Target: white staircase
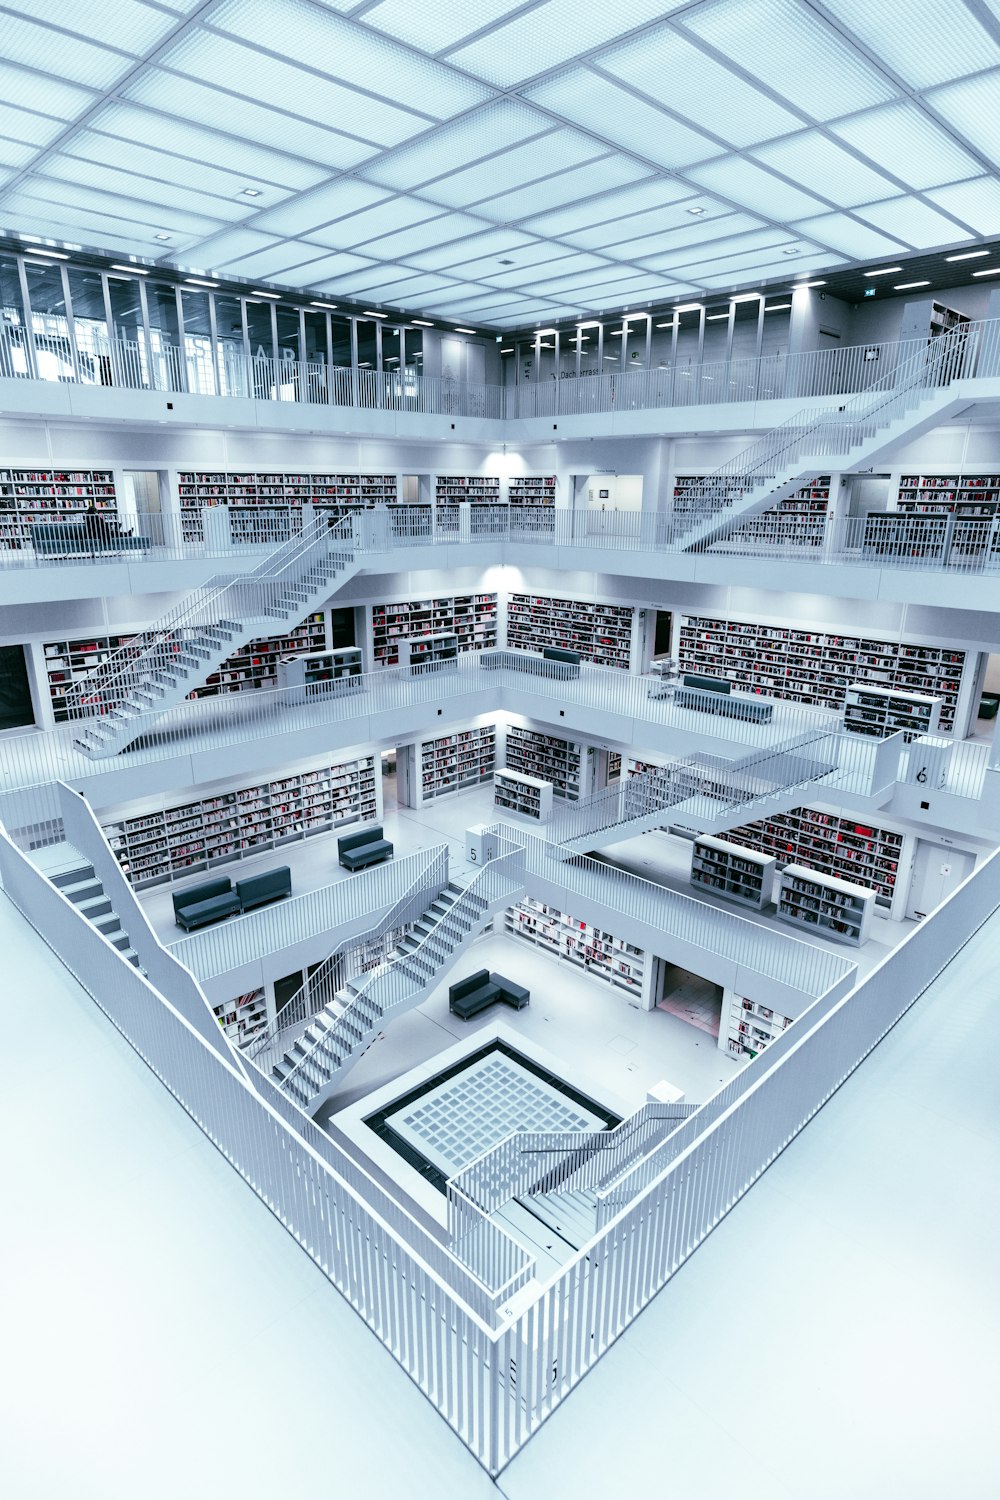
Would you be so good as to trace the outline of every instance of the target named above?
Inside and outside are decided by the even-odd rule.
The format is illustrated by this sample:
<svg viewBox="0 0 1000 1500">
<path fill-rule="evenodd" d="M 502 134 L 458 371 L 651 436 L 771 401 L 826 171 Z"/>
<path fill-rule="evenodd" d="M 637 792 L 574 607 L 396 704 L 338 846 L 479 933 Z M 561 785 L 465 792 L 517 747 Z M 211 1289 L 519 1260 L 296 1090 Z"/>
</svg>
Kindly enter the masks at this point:
<svg viewBox="0 0 1000 1500">
<path fill-rule="evenodd" d="M 759 816 L 789 809 L 837 774 L 840 736 L 813 730 L 776 746 L 732 760 L 700 753 L 627 779 L 555 814 L 546 827 L 546 836 L 567 857 L 588 852 L 671 823 L 680 823 L 696 832 L 718 833 Z"/>
<path fill-rule="evenodd" d="M 308 1025 L 269 1070 L 272 1081 L 302 1108 L 312 1114 L 340 1088 L 346 1074 L 377 1037 L 385 1022 L 421 1003 L 464 950 L 497 913 L 523 895 L 523 850 L 515 848 L 503 853 L 479 870 L 466 886 L 450 881 L 431 901 L 389 959 L 366 976 L 346 982 L 311 1019 Z"/>
<path fill-rule="evenodd" d="M 804 410 L 709 475 L 702 484 L 685 492 L 686 503 L 696 513 L 676 516 L 676 542 L 689 550 L 703 550 L 751 518 L 770 510 L 816 476 L 817 470 L 845 472 L 873 460 L 902 439 L 915 437 L 924 429 L 939 425 L 952 411 L 967 403 L 950 389 L 951 381 L 965 368 L 973 368 L 979 326 L 955 329 L 931 340 L 878 384 L 846 400 L 843 405 L 820 412 Z"/>
<path fill-rule="evenodd" d="M 161 714 L 182 701 L 244 643 L 257 636 L 274 635 L 293 626 L 318 607 L 357 570 L 348 521 L 333 528 L 323 514 L 306 525 L 300 535 L 280 545 L 249 574 L 216 576 L 153 626 L 121 648 L 66 695 L 71 718 L 81 722 L 73 743 L 88 756 L 98 758 L 116 755 L 153 727 Z"/>
<path fill-rule="evenodd" d="M 141 969 L 139 957 L 92 864 L 69 845 L 63 845 L 63 849 L 70 865 L 69 869 L 50 874 L 48 878 L 97 930 L 135 967 Z"/>
</svg>

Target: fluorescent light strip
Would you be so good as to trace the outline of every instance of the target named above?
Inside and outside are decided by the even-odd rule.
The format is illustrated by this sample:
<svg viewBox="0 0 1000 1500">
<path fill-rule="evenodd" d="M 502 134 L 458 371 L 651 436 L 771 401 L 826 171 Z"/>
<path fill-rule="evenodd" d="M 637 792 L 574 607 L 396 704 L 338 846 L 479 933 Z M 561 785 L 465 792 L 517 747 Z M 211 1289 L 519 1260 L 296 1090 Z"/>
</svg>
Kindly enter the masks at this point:
<svg viewBox="0 0 1000 1500">
<path fill-rule="evenodd" d="M 254 297 L 259 297 L 274 300 L 281 300 L 280 294 L 278 294 L 262 291 L 255 291 L 253 294 Z"/>
<path fill-rule="evenodd" d="M 378 319 L 384 319 L 389 316 L 387 313 L 364 310 L 361 316 Z"/>
<path fill-rule="evenodd" d="M 42 246 L 33 247 L 26 253 L 52 260 L 70 260 L 70 255 L 63 253 L 49 250 Z"/>
<path fill-rule="evenodd" d="M 793 304 L 790 303 L 782 303 L 778 304 L 774 304 L 764 309 L 765 314 L 780 310 L 789 310 Z"/>
<path fill-rule="evenodd" d="M 825 280 L 813 280 L 815 281 L 800 282 L 795 284 L 795 289 L 804 289 L 813 288 L 826 285 L 827 284 Z"/>
<path fill-rule="evenodd" d="M 193 278 L 187 278 L 184 283 L 186 285 L 210 288 L 214 288 L 218 287 L 219 283 L 215 281 L 197 279 Z"/>
<path fill-rule="evenodd" d="M 894 285 L 893 290 L 904 290 L 930 286 L 930 280 L 922 280 L 913 282 Z"/>
<path fill-rule="evenodd" d="M 135 266 L 123 264 L 112 264 L 110 268 L 112 270 L 118 271 L 141 276 L 145 276 L 149 274 L 149 270 Z"/>
<path fill-rule="evenodd" d="M 896 265 L 879 269 L 867 271 L 863 273 L 866 278 L 870 278 L 884 275 L 898 273 L 903 269 L 900 265 Z"/>
<path fill-rule="evenodd" d="M 556 333 L 556 329 L 552 328 L 545 328 L 536 330 L 534 336 L 537 338 L 541 337 L 554 336 Z M 455 330 L 459 332 L 463 330 Z"/>
<path fill-rule="evenodd" d="M 311 301 L 308 306 L 326 310 L 336 310 L 337 305 L 316 301 Z"/>
<path fill-rule="evenodd" d="M 682 313 L 690 311 L 699 311 L 703 310 L 703 304 L 697 303 L 678 305 L 674 310 L 677 313 Z"/>
<path fill-rule="evenodd" d="M 707 315 L 706 321 L 715 321 L 728 319 L 729 315 L 728 312 L 724 313 L 711 314 Z"/>
<path fill-rule="evenodd" d="M 476 330 L 464 327 L 455 327 L 454 330 L 460 333 L 468 335 L 476 335 Z"/>
<path fill-rule="evenodd" d="M 501 355 L 512 354 L 515 352 L 513 348 L 501 348 L 500 351 Z"/>
<path fill-rule="evenodd" d="M 950 255 L 945 258 L 948 263 L 957 262 L 975 258 L 981 258 L 988 255 L 989 251 L 984 249 Z"/>
<path fill-rule="evenodd" d="M 415 326 L 426 327 L 431 328 L 436 326 L 431 322 L 414 318 L 412 321 Z"/>
<path fill-rule="evenodd" d="M 978 271 L 972 273 L 973 277 L 985 277 L 1000 274 L 1000 267 L 996 267 L 994 268 Z"/>
</svg>

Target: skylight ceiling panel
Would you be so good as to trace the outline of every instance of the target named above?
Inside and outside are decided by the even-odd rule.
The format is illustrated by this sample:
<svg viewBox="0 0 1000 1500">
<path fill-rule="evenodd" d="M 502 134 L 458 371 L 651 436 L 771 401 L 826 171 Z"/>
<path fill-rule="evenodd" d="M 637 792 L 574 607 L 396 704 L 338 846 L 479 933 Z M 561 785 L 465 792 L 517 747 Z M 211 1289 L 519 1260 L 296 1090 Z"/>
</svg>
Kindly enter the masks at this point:
<svg viewBox="0 0 1000 1500">
<path fill-rule="evenodd" d="M 337 246 L 352 247 L 366 243 L 382 235 L 404 229 L 425 221 L 442 217 L 440 207 L 416 198 L 399 196 L 359 212 L 331 227 L 329 231 L 320 231 L 315 237 L 325 242 L 324 236 L 334 235 Z"/>
<path fill-rule="evenodd" d="M 894 4 L 873 4 L 871 0 L 824 0 L 827 10 L 908 84 L 922 88 L 1000 63 L 1000 47 L 965 5 L 954 0 L 944 6 L 941 0 L 908 0 L 902 13 Z"/>
<path fill-rule="evenodd" d="M 844 214 L 827 214 L 800 220 L 790 226 L 793 230 L 832 247 L 847 256 L 857 260 L 899 254 L 901 243 Z"/>
<path fill-rule="evenodd" d="M 486 293 L 490 289 L 474 283 L 465 283 L 454 281 L 447 288 L 422 294 L 419 300 L 419 305 L 435 312 L 435 316 L 441 316 L 447 319 L 453 303 Z M 408 301 L 407 306 L 411 305 Z"/>
<path fill-rule="evenodd" d="M 477 205 L 477 212 L 500 222 L 517 222 L 538 212 L 543 206 L 575 201 L 586 194 L 621 186 L 644 175 L 647 169 L 625 157 L 611 156 L 590 163 L 513 192 L 498 196 Z"/>
<path fill-rule="evenodd" d="M 261 206 L 239 196 L 250 179 L 247 173 L 237 173 L 175 155 L 168 148 L 162 150 L 84 129 L 77 132 L 64 148 L 65 157 L 110 167 L 123 174 L 173 184 L 194 191 L 234 200 L 241 211 Z M 291 190 L 271 187 L 267 196 L 272 203 L 287 197 Z M 173 143 L 172 133 L 162 136 L 164 148 Z"/>
<path fill-rule="evenodd" d="M 283 273 L 294 285 L 309 287 L 325 284 L 334 279 L 362 272 L 374 262 L 355 254 L 345 252 L 314 256 L 315 247 L 303 243 L 287 247 L 290 251 Z"/>
<path fill-rule="evenodd" d="M 463 267 L 475 262 L 491 257 L 495 266 L 501 257 L 510 256 L 523 265 L 537 259 L 545 259 L 553 252 L 550 247 L 515 229 L 491 229 L 459 240 L 451 237 L 434 248 L 407 257 L 415 264 L 430 269 L 447 269 L 453 266 Z M 450 226 L 454 217 L 449 215 L 445 222 Z"/>
<path fill-rule="evenodd" d="M 607 261 L 593 256 L 568 254 L 560 257 L 555 251 L 546 262 L 531 267 L 499 268 L 494 267 L 490 272 L 481 272 L 482 278 L 499 287 L 520 287 L 530 290 L 556 277 L 561 278 L 580 272 L 589 272 L 596 278 L 608 273 L 615 274 L 618 268 Z"/>
<path fill-rule="evenodd" d="M 330 121 L 356 135 L 384 147 L 397 144 L 428 127 L 428 117 L 389 104 L 279 58 L 266 55 L 227 36 L 200 31 L 181 40 L 158 60 L 161 66 L 202 81 L 261 101 L 274 100 L 309 118 Z"/>
<path fill-rule="evenodd" d="M 487 160 L 441 178 L 425 189 L 427 195 L 449 206 L 462 207 L 499 194 L 598 156 L 603 149 L 598 143 L 569 129 L 555 129 L 548 135 L 509 149 Z"/>
<path fill-rule="evenodd" d="M 483 220 L 472 216 L 446 212 L 442 217 L 400 232 L 372 241 L 368 247 L 372 254 L 389 259 L 413 259 L 416 264 L 425 264 L 420 254 L 426 247 L 438 247 L 449 253 L 452 241 L 487 228 Z"/>
<path fill-rule="evenodd" d="M 772 228 L 768 227 L 742 234 L 726 235 L 696 247 L 688 247 L 672 250 L 667 258 L 662 254 L 645 256 L 651 267 L 664 268 L 675 265 L 702 264 L 707 267 L 709 263 L 726 256 L 760 251 L 788 245 L 798 238 L 793 231 L 783 228 Z"/>
<path fill-rule="evenodd" d="M 960 218 L 982 235 L 1000 235 L 1000 185 L 994 177 L 982 176 L 972 180 L 929 190 L 927 195 L 944 210 Z"/>
<path fill-rule="evenodd" d="M 157 203 L 166 208 L 181 209 L 194 214 L 210 216 L 216 220 L 235 221 L 248 217 L 254 212 L 248 200 L 244 199 L 239 203 L 225 197 L 167 183 L 150 176 L 141 177 L 134 173 L 62 154 L 49 157 L 44 164 L 45 176 L 110 192 L 124 199 L 134 198 L 147 203 Z"/>
<path fill-rule="evenodd" d="M 18 218 L 32 214 L 49 219 L 62 226 L 53 233 L 56 238 L 67 238 L 67 229 L 75 229 L 83 242 L 96 247 L 104 246 L 112 235 L 145 245 L 143 253 L 163 253 L 164 246 L 155 239 L 156 232 L 169 231 L 171 253 L 218 230 L 218 223 L 193 221 L 190 217 L 157 210 L 152 206 L 114 199 L 105 194 L 96 194 L 85 200 L 75 197 L 72 186 L 35 178 L 20 186 L 17 191 L 3 197 L 2 214 L 18 213 Z"/>
<path fill-rule="evenodd" d="M 163 149 L 240 174 L 243 186 L 259 186 L 266 183 L 301 191 L 328 179 L 329 168 L 269 149 L 240 135 L 230 134 L 176 118 L 166 121 L 162 115 L 128 103 L 110 101 L 87 122 L 91 129 L 114 138 Z"/>
<path fill-rule="evenodd" d="M 933 248 L 966 240 L 972 237 L 953 220 L 939 213 L 912 197 L 898 197 L 887 201 L 859 207 L 855 210 L 859 217 L 892 235 L 899 237 L 914 248 Z"/>
<path fill-rule="evenodd" d="M 362 18 L 365 26 L 374 26 L 399 39 L 432 54 L 456 45 L 474 33 L 522 7 L 525 0 L 436 0 L 384 0 L 364 13 Z M 338 8 L 352 9 L 352 0 L 337 0 Z"/>
<path fill-rule="evenodd" d="M 553 295 L 556 285 L 563 290 L 558 294 L 595 287 L 616 286 L 626 289 L 633 282 L 647 283 L 652 279 L 649 272 L 641 272 L 630 266 L 606 267 L 566 276 L 558 276 L 545 283 L 539 278 L 536 287 L 541 295 Z"/>
<path fill-rule="evenodd" d="M 835 144 L 818 131 L 807 131 L 756 149 L 751 153 L 759 162 L 799 183 L 816 185 L 826 198 L 843 207 L 851 207 L 898 191 L 898 185 L 880 173 L 862 163 L 848 151 Z"/>
<path fill-rule="evenodd" d="M 279 243 L 273 238 L 251 229 L 237 228 L 224 231 L 199 247 L 199 255 L 202 266 L 216 270 L 230 266 L 234 274 L 241 275 L 237 263 L 243 258 L 253 254 L 276 250 Z M 285 255 L 292 257 L 292 250 L 287 250 Z"/>
<path fill-rule="evenodd" d="M 805 191 L 785 183 L 771 173 L 743 159 L 725 158 L 719 161 L 692 168 L 686 175 L 713 191 L 772 219 L 785 220 L 821 211 L 826 205 Z"/>
<path fill-rule="evenodd" d="M 524 227 L 537 234 L 567 237 L 587 229 L 647 210 L 658 210 L 686 198 L 692 200 L 698 190 L 659 176 L 651 176 L 636 185 L 621 191 L 588 198 L 582 202 L 534 217 Z"/>
<path fill-rule="evenodd" d="M 352 138 L 303 116 L 296 96 L 286 94 L 280 101 L 282 108 L 276 108 L 242 97 L 238 89 L 227 93 L 195 80 L 154 68 L 146 70 L 122 90 L 122 96 L 161 111 L 164 116 L 181 115 L 184 119 L 268 146 L 279 140 L 283 147 L 326 167 L 328 171 L 351 168 L 376 153 L 377 145 Z"/>
<path fill-rule="evenodd" d="M 8 139 L 0 136 L 0 163 L 11 168 L 23 168 L 33 161 L 38 152 L 36 147 Z"/>
<path fill-rule="evenodd" d="M 227 226 L 218 219 L 179 208 L 167 207 L 161 201 L 143 200 L 135 196 L 125 196 L 86 184 L 57 179 L 47 173 L 36 172 L 22 183 L 21 190 L 46 203 L 78 208 L 82 210 L 151 226 L 161 231 L 182 233 L 204 238 Z"/>
<path fill-rule="evenodd" d="M 553 129 L 554 121 L 515 100 L 502 100 L 474 112 L 462 120 L 438 128 L 428 137 L 402 147 L 372 163 L 367 173 L 370 180 L 402 188 L 412 188 L 469 166 Z"/>
<path fill-rule="evenodd" d="M 929 93 L 926 102 L 950 124 L 956 128 L 974 148 L 984 153 L 994 165 L 1000 165 L 1000 70 L 994 70 L 977 77 L 961 81 Z"/>
<path fill-rule="evenodd" d="M 78 32 L 93 42 L 128 51 L 138 56 L 143 55 L 165 39 L 182 18 L 136 0 L 87 0 L 74 6 L 63 0 L 12 0 L 5 8 L 20 12 L 41 22 Z"/>
<path fill-rule="evenodd" d="M 527 92 L 526 97 L 555 111 L 567 120 L 593 130 L 602 137 L 660 165 L 675 168 L 718 155 L 725 149 L 707 136 L 678 121 L 651 102 L 639 98 L 610 79 L 581 67 Z"/>
<path fill-rule="evenodd" d="M 761 220 L 732 209 L 730 205 L 719 203 L 704 194 L 700 194 L 683 202 L 640 214 L 610 220 L 591 229 L 567 234 L 563 238 L 576 245 L 613 254 L 632 253 L 630 247 L 637 242 L 656 241 L 664 235 L 678 235 L 682 243 L 686 234 L 698 240 L 708 235 L 761 227 Z M 696 217 L 690 216 L 687 211 L 688 205 L 701 207 L 706 211 Z"/>
<path fill-rule="evenodd" d="M 388 190 L 375 187 L 354 178 L 344 178 L 299 195 L 294 201 L 257 215 L 255 226 L 266 232 L 289 236 L 309 234 L 312 230 L 374 205 L 393 196 Z"/>
<path fill-rule="evenodd" d="M 325 72 L 357 88 L 382 95 L 439 119 L 446 119 L 490 97 L 489 88 L 409 49 L 302 0 L 269 0 L 265 6 L 258 0 L 223 0 L 223 4 L 209 14 L 208 23 L 310 67 L 322 66 Z"/>
<path fill-rule="evenodd" d="M 383 303 L 395 303 L 404 293 L 409 296 L 431 294 L 441 291 L 453 292 L 456 285 L 455 279 L 428 274 L 413 274 L 410 268 L 375 264 L 362 271 L 351 273 L 340 279 L 342 287 L 367 298 Z"/>
<path fill-rule="evenodd" d="M 48 145 L 65 127 L 65 121 L 16 107 L 3 100 L 0 92 L 0 132 L 4 137 L 37 147 Z"/>
<path fill-rule="evenodd" d="M 611 40 L 625 32 L 655 20 L 678 8 L 687 0 L 617 0 L 616 5 L 580 4 L 578 0 L 549 0 L 499 26 L 485 36 L 449 52 L 447 60 L 495 84 L 508 87 Z"/>
<path fill-rule="evenodd" d="M 897 94 L 897 88 L 831 26 L 795 0 L 718 0 L 685 12 L 679 23 L 813 118 L 820 119 L 885 102 Z"/>
<path fill-rule="evenodd" d="M 664 27 L 595 58 L 594 65 L 623 79 L 626 83 L 673 109 L 686 120 L 742 148 L 801 128 L 801 119 L 674 31 Z"/>
<path fill-rule="evenodd" d="M 981 171 L 981 164 L 965 150 L 915 103 L 900 101 L 830 125 L 832 132 L 916 190 L 970 177 Z"/>
<path fill-rule="evenodd" d="M 13 233 L 67 242 L 73 241 L 78 233 L 86 238 L 88 247 L 96 247 L 116 253 L 148 256 L 151 252 L 152 234 L 145 238 L 134 226 L 122 221 L 106 221 L 101 222 L 88 218 L 85 225 L 77 225 L 61 212 L 58 219 L 44 218 L 45 204 L 15 194 L 0 209 L 0 222 Z M 179 237 L 175 244 L 184 244 Z"/>
<path fill-rule="evenodd" d="M 2 13 L 0 17 L 0 55 L 8 62 L 39 69 L 42 73 L 52 73 L 59 79 L 84 84 L 96 89 L 108 88 L 134 65 L 134 57 L 130 54 L 98 46 L 76 35 L 70 36 L 24 18 Z"/>
<path fill-rule="evenodd" d="M 702 281 L 709 276 L 715 278 L 723 272 L 737 281 L 741 272 L 768 274 L 794 275 L 800 266 L 810 264 L 815 256 L 796 257 L 793 269 L 791 260 L 782 256 L 780 248 L 772 246 L 758 248 L 741 253 L 736 253 L 706 261 L 693 263 L 680 270 Z"/>
<path fill-rule="evenodd" d="M 825 253 L 823 255 L 797 260 L 788 268 L 787 275 L 788 279 L 796 279 L 807 273 L 832 270 L 847 263 L 841 258 Z M 754 284 L 752 278 L 744 276 L 739 277 L 728 271 L 705 274 L 697 279 L 705 289 L 727 291 L 736 289 L 741 284 L 753 290 Z M 765 279 L 774 280 L 773 271 L 766 274 Z M 781 281 L 784 285 L 784 274 Z"/>
<path fill-rule="evenodd" d="M 607 264 L 596 257 L 576 255 L 567 247 L 534 241 L 521 251 L 501 257 L 493 255 L 459 263 L 454 269 L 473 280 L 483 279 L 498 284 L 513 284 L 517 276 L 536 277 L 546 273 L 548 267 L 557 263 L 568 270 L 585 269 L 592 265 Z M 507 266 L 502 263 L 508 259 L 514 264 Z"/>
<path fill-rule="evenodd" d="M 95 102 L 96 96 L 94 91 L 68 83 L 59 78 L 43 76 L 0 59 L 0 98 L 8 105 L 17 105 L 55 117 L 65 122 L 75 119 Z"/>
<path fill-rule="evenodd" d="M 761 221 L 755 217 L 737 212 L 729 212 L 710 219 L 700 217 L 656 234 L 637 236 L 605 247 L 605 254 L 633 259 L 671 254 L 685 246 L 706 247 L 717 239 L 727 237 L 745 230 L 765 228 Z M 619 229 L 627 228 L 627 221 Z"/>
</svg>

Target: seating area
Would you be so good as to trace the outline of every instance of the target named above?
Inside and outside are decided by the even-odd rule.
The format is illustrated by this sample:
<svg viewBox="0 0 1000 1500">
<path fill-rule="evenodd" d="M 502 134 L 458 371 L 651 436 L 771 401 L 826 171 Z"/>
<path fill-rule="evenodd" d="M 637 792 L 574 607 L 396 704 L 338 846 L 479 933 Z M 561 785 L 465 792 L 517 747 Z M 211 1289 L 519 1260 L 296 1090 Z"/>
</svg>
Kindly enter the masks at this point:
<svg viewBox="0 0 1000 1500">
<path fill-rule="evenodd" d="M 466 1020 L 495 1003 L 502 1002 L 517 1010 L 527 1007 L 530 1000 L 530 991 L 497 973 L 482 969 L 449 987 L 449 1011 Z"/>
<path fill-rule="evenodd" d="M 352 871 L 356 871 L 392 858 L 394 850 L 393 844 L 384 838 L 381 826 L 376 825 L 354 834 L 338 838 L 338 858 L 341 866 Z"/>
<path fill-rule="evenodd" d="M 30 532 L 35 554 L 47 556 L 101 555 L 123 552 L 144 552 L 150 550 L 152 544 L 149 537 L 121 532 L 116 524 L 107 523 L 96 529 L 88 526 L 85 519 L 79 521 L 47 523 L 35 525 Z"/>
<path fill-rule="evenodd" d="M 291 867 L 283 866 L 238 881 L 234 889 L 230 878 L 220 877 L 174 894 L 172 898 L 176 923 L 187 932 L 234 914 L 240 914 L 291 894 Z"/>
<path fill-rule="evenodd" d="M 748 723 L 765 724 L 772 722 L 774 703 L 752 695 L 732 694 L 729 680 L 694 674 L 684 675 L 681 686 L 665 685 L 662 694 L 651 690 L 649 696 L 672 696 L 676 706 L 726 717 L 738 718 Z"/>
</svg>

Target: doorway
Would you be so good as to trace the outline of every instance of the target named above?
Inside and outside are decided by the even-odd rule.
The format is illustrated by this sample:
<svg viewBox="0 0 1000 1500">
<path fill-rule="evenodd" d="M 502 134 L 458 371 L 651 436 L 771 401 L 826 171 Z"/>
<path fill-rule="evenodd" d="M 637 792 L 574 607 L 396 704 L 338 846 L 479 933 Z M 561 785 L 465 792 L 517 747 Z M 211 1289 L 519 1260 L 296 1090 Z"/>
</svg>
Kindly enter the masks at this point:
<svg viewBox="0 0 1000 1500">
<path fill-rule="evenodd" d="M 657 659 L 669 658 L 671 654 L 672 615 L 670 611 L 655 610 L 654 615 L 654 632 L 652 658 Z"/>
<path fill-rule="evenodd" d="M 656 1008 L 672 1015 L 718 1040 L 720 1034 L 724 988 L 678 965 L 663 960 L 660 964 L 659 982 L 657 991 Z"/>
<path fill-rule="evenodd" d="M 906 917 L 919 920 L 935 909 L 972 871 L 975 865 L 975 856 L 969 851 L 957 849 L 918 839 L 916 846 L 906 912 Z"/>
<path fill-rule="evenodd" d="M 154 544 L 163 545 L 161 514 L 161 476 L 159 471 L 138 471 L 126 470 L 123 474 L 122 492 L 119 502 L 119 518 L 124 528 L 150 537 Z"/>
<path fill-rule="evenodd" d="M 383 814 L 395 812 L 400 804 L 399 799 L 397 765 L 397 754 L 396 747 L 381 751 L 381 776 L 383 807 Z"/>
<path fill-rule="evenodd" d="M 993 743 L 1000 705 L 1000 654 L 991 653 L 983 656 L 983 662 L 981 683 L 977 685 L 977 696 L 973 713 L 970 717 L 970 730 L 973 737 L 980 742 Z"/>
</svg>

